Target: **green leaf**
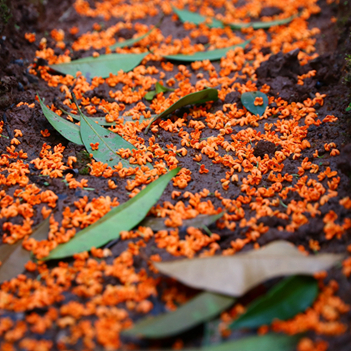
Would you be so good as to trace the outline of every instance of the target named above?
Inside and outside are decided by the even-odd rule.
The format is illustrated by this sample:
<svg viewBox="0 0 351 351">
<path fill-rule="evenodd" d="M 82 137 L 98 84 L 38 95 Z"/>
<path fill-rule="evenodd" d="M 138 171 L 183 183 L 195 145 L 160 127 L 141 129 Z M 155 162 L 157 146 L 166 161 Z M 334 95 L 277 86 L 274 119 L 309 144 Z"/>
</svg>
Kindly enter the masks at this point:
<svg viewBox="0 0 351 351">
<path fill-rule="evenodd" d="M 72 256 L 77 253 L 87 251 L 94 247 L 98 248 L 119 237 L 121 231 L 130 230 L 138 224 L 146 216 L 150 209 L 158 200 L 173 177 L 179 172 L 180 168 L 176 168 L 154 181 L 127 202 L 114 208 L 99 220 L 79 232 L 68 242 L 60 245 L 53 250 L 44 260 L 59 259 Z"/>
<path fill-rule="evenodd" d="M 31 258 L 31 252 L 26 250 L 22 247 L 23 239 L 11 245 L 7 244 L 2 244 L 0 247 L 0 261 L 3 263 L 0 267 L 0 283 L 11 279 L 22 273 L 24 270 L 24 266 Z M 33 228 L 33 232 L 30 237 L 38 240 L 42 240 L 47 239 L 47 235 L 49 231 L 49 218 L 47 218 L 37 226 Z"/>
<path fill-rule="evenodd" d="M 167 109 L 154 117 L 153 117 L 145 131 L 145 135 L 147 133 L 151 125 L 158 119 L 163 118 L 167 116 L 176 110 L 187 105 L 192 104 L 200 104 L 209 101 L 214 101 L 218 100 L 218 93 L 217 89 L 208 88 L 203 90 L 193 93 L 187 95 L 181 98 Z"/>
<path fill-rule="evenodd" d="M 240 47 L 245 48 L 246 46 L 250 41 L 250 40 L 245 41 L 245 42 L 225 48 L 208 51 L 200 52 L 196 52 L 195 54 L 189 55 L 181 55 L 183 54 L 175 55 L 170 55 L 162 56 L 165 58 L 169 60 L 186 62 L 190 62 L 208 60 L 212 61 L 216 60 L 220 60 L 223 57 L 229 52 L 227 51 L 233 50 L 238 47 Z"/>
<path fill-rule="evenodd" d="M 230 329 L 245 328 L 256 328 L 262 325 L 268 325 L 272 323 L 274 319 L 285 320 L 292 318 L 297 314 L 304 311 L 312 305 L 318 293 L 318 283 L 313 277 L 303 276 L 293 276 L 285 279 L 276 285 L 265 295 L 255 300 L 241 316 L 230 325 Z"/>
<path fill-rule="evenodd" d="M 139 54 L 115 54 L 101 55 L 98 57 L 89 57 L 76 60 L 66 63 L 51 65 L 50 68 L 58 72 L 71 75 L 75 77 L 77 72 L 79 71 L 87 78 L 99 77 L 106 78 L 111 74 L 117 74 L 120 70 L 127 72 L 138 66 L 143 59 L 148 53 L 143 53 Z"/>
<path fill-rule="evenodd" d="M 153 99 L 156 95 L 156 91 L 154 90 L 147 92 L 144 97 L 145 99 L 149 101 L 153 100 Z"/>
<path fill-rule="evenodd" d="M 87 118 L 96 124 L 96 123 L 102 126 L 111 126 L 116 124 L 116 122 L 107 122 L 105 117 L 103 116 L 98 116 L 90 117 L 86 116 Z M 71 116 L 74 120 L 79 121 L 81 119 L 79 115 L 71 114 L 63 109 L 59 107 L 60 110 L 64 113 Z M 133 120 L 132 116 L 124 116 L 120 118 L 122 118 L 124 119 L 124 123 L 130 121 L 135 122 L 135 120 Z M 141 122 L 145 119 L 143 115 L 140 115 L 139 119 L 139 123 L 143 123 Z M 150 116 L 154 116 L 156 115 L 152 115 Z"/>
<path fill-rule="evenodd" d="M 144 97 L 145 99 L 150 101 L 151 100 L 158 94 L 161 92 L 171 92 L 175 90 L 164 86 L 157 82 L 156 82 L 155 86 L 155 90 L 148 92 Z"/>
<path fill-rule="evenodd" d="M 124 335 L 151 338 L 162 338 L 172 336 L 194 327 L 202 323 L 211 319 L 224 310 L 228 308 L 235 302 L 235 298 L 206 292 L 202 292 L 194 298 L 179 307 L 175 311 L 163 314 L 156 317 L 149 317 L 136 323 L 133 328 L 123 332 Z"/>
<path fill-rule="evenodd" d="M 174 7 L 173 6 L 173 11 L 176 13 L 179 18 L 183 23 L 186 22 L 192 23 L 198 25 L 205 22 L 208 17 L 203 16 L 197 13 L 188 11 L 186 10 L 181 10 Z M 205 23 L 208 27 L 213 28 L 224 28 L 224 26 L 222 22 L 214 18 L 209 18 L 213 21 L 210 23 Z"/>
<path fill-rule="evenodd" d="M 210 346 L 201 348 L 181 349 L 184 351 L 257 351 L 291 351 L 295 350 L 298 342 L 301 337 L 300 335 L 290 336 L 270 333 L 262 336 L 251 336 L 242 338 L 238 340 L 227 342 L 217 345 Z"/>
<path fill-rule="evenodd" d="M 223 216 L 224 212 L 214 215 L 209 216 L 207 215 L 199 215 L 193 219 L 183 220 L 183 224 L 182 227 L 190 227 L 201 228 L 205 226 L 208 226 L 215 222 Z M 148 217 L 140 223 L 140 226 L 149 227 L 153 230 L 156 231 L 168 229 L 170 228 L 168 227 L 164 224 L 165 218 L 149 217 Z"/>
<path fill-rule="evenodd" d="M 121 48 L 134 45 L 136 43 L 140 41 L 149 35 L 154 30 L 157 28 L 159 28 L 163 20 L 163 16 L 158 23 L 151 29 L 146 33 L 138 37 L 134 38 L 128 39 L 122 42 L 118 42 L 111 46 L 110 45 L 110 50 L 114 50 L 117 48 Z"/>
<path fill-rule="evenodd" d="M 131 150 L 136 148 L 120 136 L 102 127 L 95 123 L 90 121 L 90 119 L 81 112 L 77 101 L 74 95 L 74 99 L 78 109 L 81 118 L 80 123 L 80 132 L 83 143 L 89 153 L 97 160 L 107 164 L 112 167 L 120 162 L 126 167 L 136 167 L 136 165 L 131 165 L 128 160 L 122 158 L 116 154 L 116 151 L 122 148 Z M 99 143 L 99 147 L 97 150 L 93 150 L 90 144 L 94 144 Z"/>
<path fill-rule="evenodd" d="M 116 123 L 112 122 L 107 122 L 105 117 L 101 116 L 87 117 L 90 119 L 95 123 L 97 122 L 97 124 L 104 126 L 111 126 Z M 67 111 L 60 107 L 57 107 L 65 114 L 71 116 L 74 120 L 79 121 L 81 119 L 79 115 L 76 115 Z"/>
<path fill-rule="evenodd" d="M 155 86 L 156 94 L 159 94 L 161 92 L 170 92 L 175 91 L 175 89 L 169 88 L 160 84 L 159 82 L 156 82 Z"/>
<path fill-rule="evenodd" d="M 110 50 L 114 50 L 117 48 L 121 48 L 131 46 L 140 41 L 149 35 L 156 27 L 154 27 L 146 33 L 138 37 L 133 38 L 125 40 L 125 41 L 115 43 L 114 45 L 110 46 Z"/>
<path fill-rule="evenodd" d="M 253 91 L 251 92 L 246 92 L 241 95 L 241 101 L 245 108 L 253 114 L 256 115 L 262 116 L 264 113 L 268 104 L 268 99 L 267 95 L 259 91 Z M 263 98 L 263 103 L 264 104 L 255 106 L 254 102 L 255 102 L 256 97 L 260 97 Z"/>
<path fill-rule="evenodd" d="M 68 140 L 79 145 L 84 145 L 80 135 L 79 130 L 79 126 L 76 125 L 59 116 L 48 108 L 43 102 L 37 94 L 41 108 L 44 115 L 52 126 L 57 131 L 64 137 Z"/>
<path fill-rule="evenodd" d="M 254 29 L 267 29 L 273 26 L 283 25 L 288 23 L 298 16 L 298 14 L 297 14 L 287 18 L 264 22 L 259 22 L 239 23 L 229 23 L 225 25 L 228 25 L 234 30 L 252 27 Z"/>
<path fill-rule="evenodd" d="M 251 27 L 256 30 L 257 29 L 267 29 L 273 26 L 282 25 L 286 24 L 290 22 L 299 15 L 297 14 L 287 18 L 270 21 L 264 22 L 235 23 L 226 23 L 222 21 L 216 19 L 212 17 L 208 17 L 192 12 L 185 10 L 181 10 L 174 7 L 173 6 L 173 10 L 177 15 L 182 22 L 189 22 L 198 25 L 205 22 L 207 18 L 208 19 L 212 19 L 212 23 L 205 24 L 212 28 L 224 28 L 224 26 L 230 26 L 234 30 L 238 30 L 246 28 Z"/>
<path fill-rule="evenodd" d="M 275 241 L 258 250 L 253 250 L 246 252 L 238 253 L 232 256 L 215 256 L 211 257 L 187 259 L 165 262 L 155 262 L 154 264 L 161 273 L 168 275 L 191 287 L 197 288 L 233 296 L 240 296 L 258 284 L 272 278 L 279 277 L 286 275 L 312 275 L 317 272 L 327 269 L 334 265 L 342 259 L 343 255 L 337 254 L 319 254 L 306 256 L 302 253 L 293 245 L 286 241 Z"/>
</svg>

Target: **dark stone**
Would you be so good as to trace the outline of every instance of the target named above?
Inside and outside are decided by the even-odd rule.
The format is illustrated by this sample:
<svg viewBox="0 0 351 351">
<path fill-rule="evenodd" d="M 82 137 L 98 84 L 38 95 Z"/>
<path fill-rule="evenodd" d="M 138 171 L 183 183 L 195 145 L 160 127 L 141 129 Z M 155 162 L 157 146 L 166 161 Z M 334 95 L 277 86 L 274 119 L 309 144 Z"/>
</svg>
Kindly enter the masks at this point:
<svg viewBox="0 0 351 351">
<path fill-rule="evenodd" d="M 266 154 L 271 157 L 273 155 L 274 155 L 276 148 L 274 143 L 268 141 L 260 140 L 256 145 L 254 149 L 254 154 L 256 157 L 260 157 L 259 156 L 263 158 L 265 155 Z"/>
</svg>

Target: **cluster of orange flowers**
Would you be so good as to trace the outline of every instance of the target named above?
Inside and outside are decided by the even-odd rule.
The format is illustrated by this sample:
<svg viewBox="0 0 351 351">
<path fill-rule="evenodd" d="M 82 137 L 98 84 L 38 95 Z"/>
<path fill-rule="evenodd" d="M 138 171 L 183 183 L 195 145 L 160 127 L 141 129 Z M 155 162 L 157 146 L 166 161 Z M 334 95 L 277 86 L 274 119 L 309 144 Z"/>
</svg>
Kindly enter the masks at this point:
<svg viewBox="0 0 351 351">
<path fill-rule="evenodd" d="M 16 130 L 10 146 L 0 155 L 0 183 L 6 190 L 0 190 L 0 217 L 3 221 L 3 243 L 12 244 L 24 237 L 23 246 L 39 259 L 46 257 L 57 245 L 69 241 L 78 230 L 91 225 L 120 203 L 108 196 L 90 199 L 85 196 L 59 213 L 53 213 L 60 198 L 53 191 L 41 189 L 29 180 L 30 166 L 46 180 L 61 179 L 69 189 L 86 188 L 90 179 L 102 178 L 109 189 L 126 189 L 130 198 L 167 171 L 180 166 L 182 170 L 172 179 L 173 191 L 170 199 L 153 207 L 148 215 L 164 218 L 168 230 L 153 232 L 151 228 L 141 226 L 136 230 L 121 232 L 121 239 L 129 242 L 127 248 L 109 264 L 103 259 L 112 256 L 110 249 L 92 248 L 90 253 L 75 254 L 73 264 L 60 262 L 53 269 L 41 262 L 28 262 L 25 267 L 27 272 L 39 275 L 37 280 L 23 274 L 2 284 L 0 292 L 0 309 L 15 312 L 27 312 L 25 320 L 15 322 L 9 317 L 0 319 L 1 350 L 12 350 L 17 346 L 29 350 L 51 350 L 53 342 L 26 337 L 28 332 L 42 335 L 52 328 L 66 330 L 57 341 L 57 348 L 64 350 L 81 341 L 87 350 L 96 348 L 98 344 L 110 349 L 120 347 L 119 333 L 133 324 L 128 314 L 146 314 L 154 307 L 149 297 L 156 296 L 160 279 L 151 278 L 157 271 L 153 263 L 162 259 L 158 253 L 145 258 L 143 251 L 150 239 L 155 241 L 157 252 L 165 251 L 173 256 L 211 256 L 215 254 L 232 255 L 250 243 L 255 249 L 259 248 L 258 239 L 270 230 L 258 220 L 263 217 L 275 217 L 283 222 L 277 229 L 293 232 L 308 223 L 310 217 L 321 219 L 326 240 L 339 240 L 351 227 L 351 216 L 337 216 L 337 210 L 325 210 L 325 204 L 338 198 L 340 207 L 351 211 L 350 197 L 339 199 L 338 190 L 343 175 L 320 162 L 320 148 L 306 157 L 306 153 L 315 147 L 309 140 L 309 127 L 338 122 L 338 117 L 318 114 L 327 96 L 318 93 L 302 102 L 288 102 L 278 96 L 269 96 L 269 104 L 262 116 L 253 114 L 237 103 L 226 103 L 215 111 L 211 102 L 191 108 L 180 116 L 159 120 L 150 127 L 151 137 L 142 133 L 148 125 L 152 115 L 163 112 L 182 97 L 208 87 L 217 88 L 220 101 L 224 102 L 229 94 L 259 91 L 269 94 L 270 85 L 257 86 L 255 70 L 271 56 L 261 52 L 279 53 L 299 49 L 298 58 L 302 66 L 317 56 L 314 45 L 319 28 L 308 28 L 308 19 L 321 11 L 314 0 L 297 0 L 283 5 L 279 0 L 253 0 L 241 6 L 224 0 L 212 0 L 205 2 L 178 0 L 175 5 L 228 23 L 243 22 L 259 18 L 262 9 L 268 5 L 280 8 L 283 14 L 273 17 L 262 17 L 263 22 L 300 14 L 288 25 L 271 27 L 268 31 L 249 28 L 236 32 L 226 28 L 212 28 L 204 23 L 197 26 L 188 22 L 182 25 L 189 35 L 183 39 L 163 35 L 162 28 L 155 28 L 149 35 L 132 47 L 115 49 L 119 53 L 149 52 L 140 65 L 130 72 L 112 72 L 108 78 L 94 77 L 89 81 L 78 72 L 77 77 L 57 75 L 46 66 L 33 62 L 30 72 L 61 92 L 63 103 L 70 114 L 66 118 L 73 123 L 78 109 L 72 101 L 73 91 L 88 115 L 105 114 L 106 121 L 113 124 L 108 130 L 121 136 L 136 148 L 115 150 L 123 161 L 113 167 L 92 159 L 89 165 L 89 176 L 77 179 L 65 171 L 74 168 L 78 158 L 69 154 L 61 144 L 51 146 L 44 142 L 39 157 L 26 161 L 28 155 L 20 148 L 22 131 Z M 85 34 L 77 25 L 68 31 L 76 40 L 69 44 L 65 31 L 59 28 L 50 32 L 55 48 L 49 47 L 46 38 L 37 39 L 36 34 L 28 33 L 24 37 L 30 42 L 39 44 L 35 57 L 45 59 L 50 65 L 71 61 L 70 47 L 73 51 L 95 49 L 94 57 L 110 52 L 120 30 L 134 30 L 137 38 L 152 28 L 137 21 L 165 13 L 174 21 L 178 20 L 169 1 L 155 0 L 151 3 L 134 1 L 129 3 L 113 0 L 96 1 L 94 9 L 86 0 L 75 0 L 74 7 L 78 14 L 91 18 L 118 19 L 117 23 L 107 28 L 95 22 Z M 274 321 L 271 331 L 293 334 L 310 330 L 325 335 L 339 335 L 347 330 L 338 317 L 350 309 L 337 295 L 337 283 L 332 281 L 326 286 L 322 285 L 318 299 L 310 309 L 288 321 Z M 219 234 L 206 235 L 200 228 L 188 227 L 184 239 L 179 234 L 184 221 L 202 215 L 213 215 L 225 210 L 225 214 L 216 224 L 218 230 L 239 230 L 240 235 L 221 251 Z M 228 52 L 218 65 L 207 60 L 178 65 L 164 60 L 163 55 L 190 54 L 205 50 L 205 45 L 193 42 L 206 35 L 209 45 L 206 50 L 220 49 L 250 40 L 249 48 L 237 48 Z M 37 241 L 30 237 L 36 212 L 50 219 L 50 228 L 47 240 Z M 170 310 L 188 299 L 176 286 L 163 291 L 162 298 Z M 172 93 L 158 93 L 147 108 L 142 99 L 156 82 L 175 89 Z M 228 312 L 223 313 L 220 328 L 224 336 L 228 334 L 227 325 L 246 309 L 238 304 Z M 298 347 L 298 351 L 327 350 L 327 343 L 303 338 Z M 219 168 L 223 172 L 218 183 L 204 186 L 202 191 L 194 192 L 191 184 L 217 176 Z M 270 142 L 276 149 L 262 156 L 255 156 L 255 145 L 259 142 Z M 339 155 L 339 144 L 326 142 L 324 148 L 325 159 Z M 104 85 L 110 90 L 105 98 L 84 95 Z M 316 75 L 316 70 L 296 77 L 298 86 Z M 311 239 L 301 250 L 320 250 L 319 241 Z M 147 269 L 135 269 L 134 256 L 147 260 Z M 343 261 L 343 272 L 347 277 L 351 275 L 351 257 Z M 290 173 L 286 166 L 288 158 L 296 167 L 296 173 Z M 32 108 L 36 105 L 21 102 L 16 107 Z M 62 117 L 62 111 L 52 104 L 49 108 Z M 50 137 L 50 132 L 46 129 L 40 131 L 42 138 Z M 183 167 L 183 160 L 189 160 L 194 167 Z M 66 292 L 74 295 L 74 299 L 65 301 Z M 264 99 L 256 98 L 254 105 L 261 106 Z M 99 143 L 91 143 L 93 150 L 99 150 Z M 42 308 L 46 313 L 32 312 L 36 308 Z M 259 332 L 267 332 L 269 328 L 264 325 Z M 216 8 L 224 8 L 223 12 L 216 15 Z M 168 137 L 166 141 L 159 137 L 161 132 Z M 178 342 L 173 347 L 180 348 L 182 343 Z M 4 125 L 0 121 L 0 135 Z M 297 200 L 289 200 L 293 194 Z"/>
</svg>

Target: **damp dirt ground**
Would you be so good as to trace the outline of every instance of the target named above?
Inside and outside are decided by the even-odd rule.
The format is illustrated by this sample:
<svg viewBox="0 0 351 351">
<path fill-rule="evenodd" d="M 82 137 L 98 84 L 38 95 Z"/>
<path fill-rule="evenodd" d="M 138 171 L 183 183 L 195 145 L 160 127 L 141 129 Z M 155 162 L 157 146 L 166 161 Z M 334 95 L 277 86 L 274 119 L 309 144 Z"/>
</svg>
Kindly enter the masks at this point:
<svg viewBox="0 0 351 351">
<path fill-rule="evenodd" d="M 341 178 L 337 197 L 332 199 L 321 208 L 321 216 L 308 217 L 309 222 L 294 232 L 277 229 L 288 223 L 275 217 L 263 217 L 258 220 L 269 227 L 269 231 L 257 239 L 260 246 L 279 239 L 287 240 L 297 245 L 303 245 L 309 252 L 309 239 L 319 240 L 321 252 L 344 253 L 351 242 L 350 234 L 343 235 L 341 239 L 327 240 L 323 231 L 322 216 L 334 209 L 341 221 L 350 214 L 345 208 L 337 205 L 340 199 L 350 195 L 351 159 L 351 112 L 345 111 L 350 101 L 351 86 L 347 84 L 348 68 L 344 56 L 351 53 L 351 3 L 327 5 L 325 1 L 319 1 L 322 12 L 310 19 L 310 27 L 319 27 L 322 33 L 316 36 L 316 49 L 319 56 L 304 66 L 300 66 L 296 53 L 273 55 L 256 70 L 259 87 L 266 83 L 271 86 L 270 95 L 278 95 L 289 102 L 302 102 L 316 93 L 327 94 L 324 105 L 316 108 L 320 115 L 335 115 L 340 119 L 337 123 L 312 126 L 308 129 L 308 138 L 312 147 L 304 152 L 304 157 L 311 157 L 315 149 L 319 151 L 321 167 L 328 167 L 337 171 Z M 62 101 L 64 95 L 58 88 L 50 87 L 40 78 L 30 74 L 28 68 L 35 58 L 36 46 L 23 39 L 26 32 L 36 32 L 38 37 L 45 36 L 49 45 L 55 46 L 49 34 L 52 29 L 61 28 L 67 33 L 72 26 L 78 26 L 81 33 L 90 29 L 96 20 L 76 14 L 70 1 L 52 0 L 48 2 L 41 2 L 18 0 L 9 4 L 12 15 L 7 25 L 2 24 L 0 40 L 0 115 L 5 123 L 3 134 L 12 138 L 15 129 L 22 129 L 21 147 L 28 155 L 28 162 L 38 157 L 43 144 L 55 145 L 59 143 L 65 146 L 65 157 L 76 156 L 79 160 L 75 176 L 78 181 L 85 178 L 93 190 L 69 189 L 62 180 L 40 177 L 40 171 L 30 164 L 30 181 L 42 188 L 50 189 L 59 196 L 55 211 L 58 220 L 62 210 L 84 196 L 91 200 L 99 196 L 117 196 L 120 204 L 128 200 L 128 192 L 122 190 L 126 184 L 126 179 L 112 178 L 118 185 L 118 191 L 109 189 L 106 179 L 85 174 L 84 147 L 71 143 L 55 132 L 44 117 L 38 104 L 30 110 L 27 106 L 15 106 L 21 102 L 33 103 L 38 92 L 48 104 Z M 202 162 L 211 172 L 205 177 L 194 170 L 191 181 L 186 189 L 194 193 L 207 188 L 212 193 L 221 186 L 220 179 L 224 178 L 227 168 L 213 166 L 210 159 L 203 158 Z M 340 287 L 338 294 L 346 303 L 351 304 L 351 279 L 344 276 L 340 268 L 333 268 L 328 275 L 328 279 L 335 279 Z M 209 227 L 221 236 L 220 246 L 223 250 L 229 247 L 231 241 L 242 237 L 245 228 L 237 226 L 234 231 Z M 348 331 L 339 337 L 323 337 L 329 344 L 329 350 L 347 351 L 351 349 L 351 335 Z M 147 267 L 145 256 L 158 253 L 165 260 L 173 257 L 156 247 L 152 238 L 141 255 L 135 259 L 134 266 Z M 171 33 L 178 38 L 184 38 L 187 34 L 180 23 L 165 19 L 161 27 L 165 36 Z M 186 345 L 199 345 L 203 331 L 202 326 L 180 336 Z M 180 138 L 161 129 L 157 140 L 164 148 L 169 142 L 181 149 Z M 255 146 L 254 156 L 272 155 L 276 150 L 275 144 L 260 141 Z M 240 93 L 229 93 L 226 98 L 213 104 L 213 111 L 223 108 L 223 104 L 236 102 L 240 106 Z M 172 346 L 177 337 L 158 342 L 142 342 L 140 348 Z M 341 152 L 340 156 L 332 157 L 324 150 L 324 143 L 335 142 Z M 306 80 L 303 86 L 296 85 L 296 76 L 315 69 L 318 74 Z M 290 158 L 284 161 L 285 170 L 291 174 L 297 173 L 299 164 Z M 103 85 L 86 95 L 107 98 L 109 87 Z M 127 241 L 116 243 L 111 249 L 115 258 L 129 245 Z M 152 299 L 154 306 L 153 315 L 165 310 L 163 302 L 156 297 Z M 231 186 L 225 196 L 234 199 L 241 194 L 240 187 Z M 171 192 L 178 189 L 170 184 L 159 202 L 171 201 Z M 190 157 L 181 160 L 179 166 L 194 169 L 194 163 Z M 45 333 L 45 338 L 57 341 L 59 330 L 53 329 Z M 341 321 L 351 327 L 351 311 L 341 316 Z M 4 153 L 9 144 L 9 139 L 0 138 L 0 151 Z M 34 225 L 38 224 L 42 219 L 39 206 L 32 219 Z M 158 16 L 140 20 L 146 24 L 157 24 Z M 94 50 L 76 52 L 77 58 L 91 55 Z M 221 201 L 211 194 L 210 199 L 216 207 L 221 207 Z M 41 137 L 40 130 L 49 129 L 51 135 L 47 138 Z M 285 203 L 298 199 L 295 193 L 289 193 Z M 135 33 L 131 30 L 119 34 L 127 39 Z M 15 319 L 21 318 L 20 314 L 2 313 Z M 204 129 L 202 138 L 211 136 L 211 130 Z M 160 290 L 172 282 L 164 278 Z M 10 196 L 17 188 L 4 188 Z M 67 34 L 66 42 L 75 40 L 73 35 Z M 67 291 L 66 301 L 76 298 Z M 248 243 L 243 250 L 251 250 L 254 246 Z M 0 227 L 8 220 L 0 217 Z M 262 186 L 270 186 L 268 181 L 262 180 Z M 80 350 L 82 345 L 78 343 L 73 349 Z M 13 217 L 12 223 L 19 223 L 19 219 Z M 236 132 L 246 127 L 235 126 Z M 29 337 L 41 338 L 28 332 Z M 114 20 L 108 20 L 106 26 L 112 24 Z M 205 44 L 206 38 L 197 38 Z M 330 22 L 332 17 L 338 20 L 334 23 Z M 160 62 L 151 62 L 157 67 Z M 190 294 L 194 292 L 183 287 Z M 166 79 L 171 76 L 166 71 Z M 218 69 L 219 63 L 213 63 Z"/>
</svg>

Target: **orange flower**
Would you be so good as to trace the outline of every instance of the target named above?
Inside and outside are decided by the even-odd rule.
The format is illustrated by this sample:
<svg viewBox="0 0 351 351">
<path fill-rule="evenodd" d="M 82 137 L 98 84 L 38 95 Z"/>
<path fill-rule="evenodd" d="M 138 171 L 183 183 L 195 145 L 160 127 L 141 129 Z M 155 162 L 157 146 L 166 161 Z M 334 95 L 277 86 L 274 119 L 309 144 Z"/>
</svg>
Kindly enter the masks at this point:
<svg viewBox="0 0 351 351">
<path fill-rule="evenodd" d="M 90 145 L 93 151 L 100 149 L 99 148 L 99 142 L 94 143 L 96 144 L 92 143 L 90 143 Z"/>
<path fill-rule="evenodd" d="M 201 174 L 205 174 L 209 172 L 209 170 L 204 167 L 206 166 L 202 164 L 200 167 L 199 173 Z"/>
<path fill-rule="evenodd" d="M 50 135 L 49 131 L 48 130 L 48 129 L 43 130 L 45 131 L 42 130 L 40 131 L 42 136 L 45 137 L 49 137 Z"/>
<path fill-rule="evenodd" d="M 34 33 L 25 33 L 25 38 L 28 42 L 32 43 L 35 42 L 36 38 L 36 34 Z"/>
<path fill-rule="evenodd" d="M 117 186 L 114 182 L 113 180 L 108 180 L 108 185 L 110 189 L 116 189 L 117 187 Z"/>
<path fill-rule="evenodd" d="M 254 103 L 255 106 L 259 106 L 263 105 L 264 102 L 262 97 L 256 97 Z"/>
</svg>

